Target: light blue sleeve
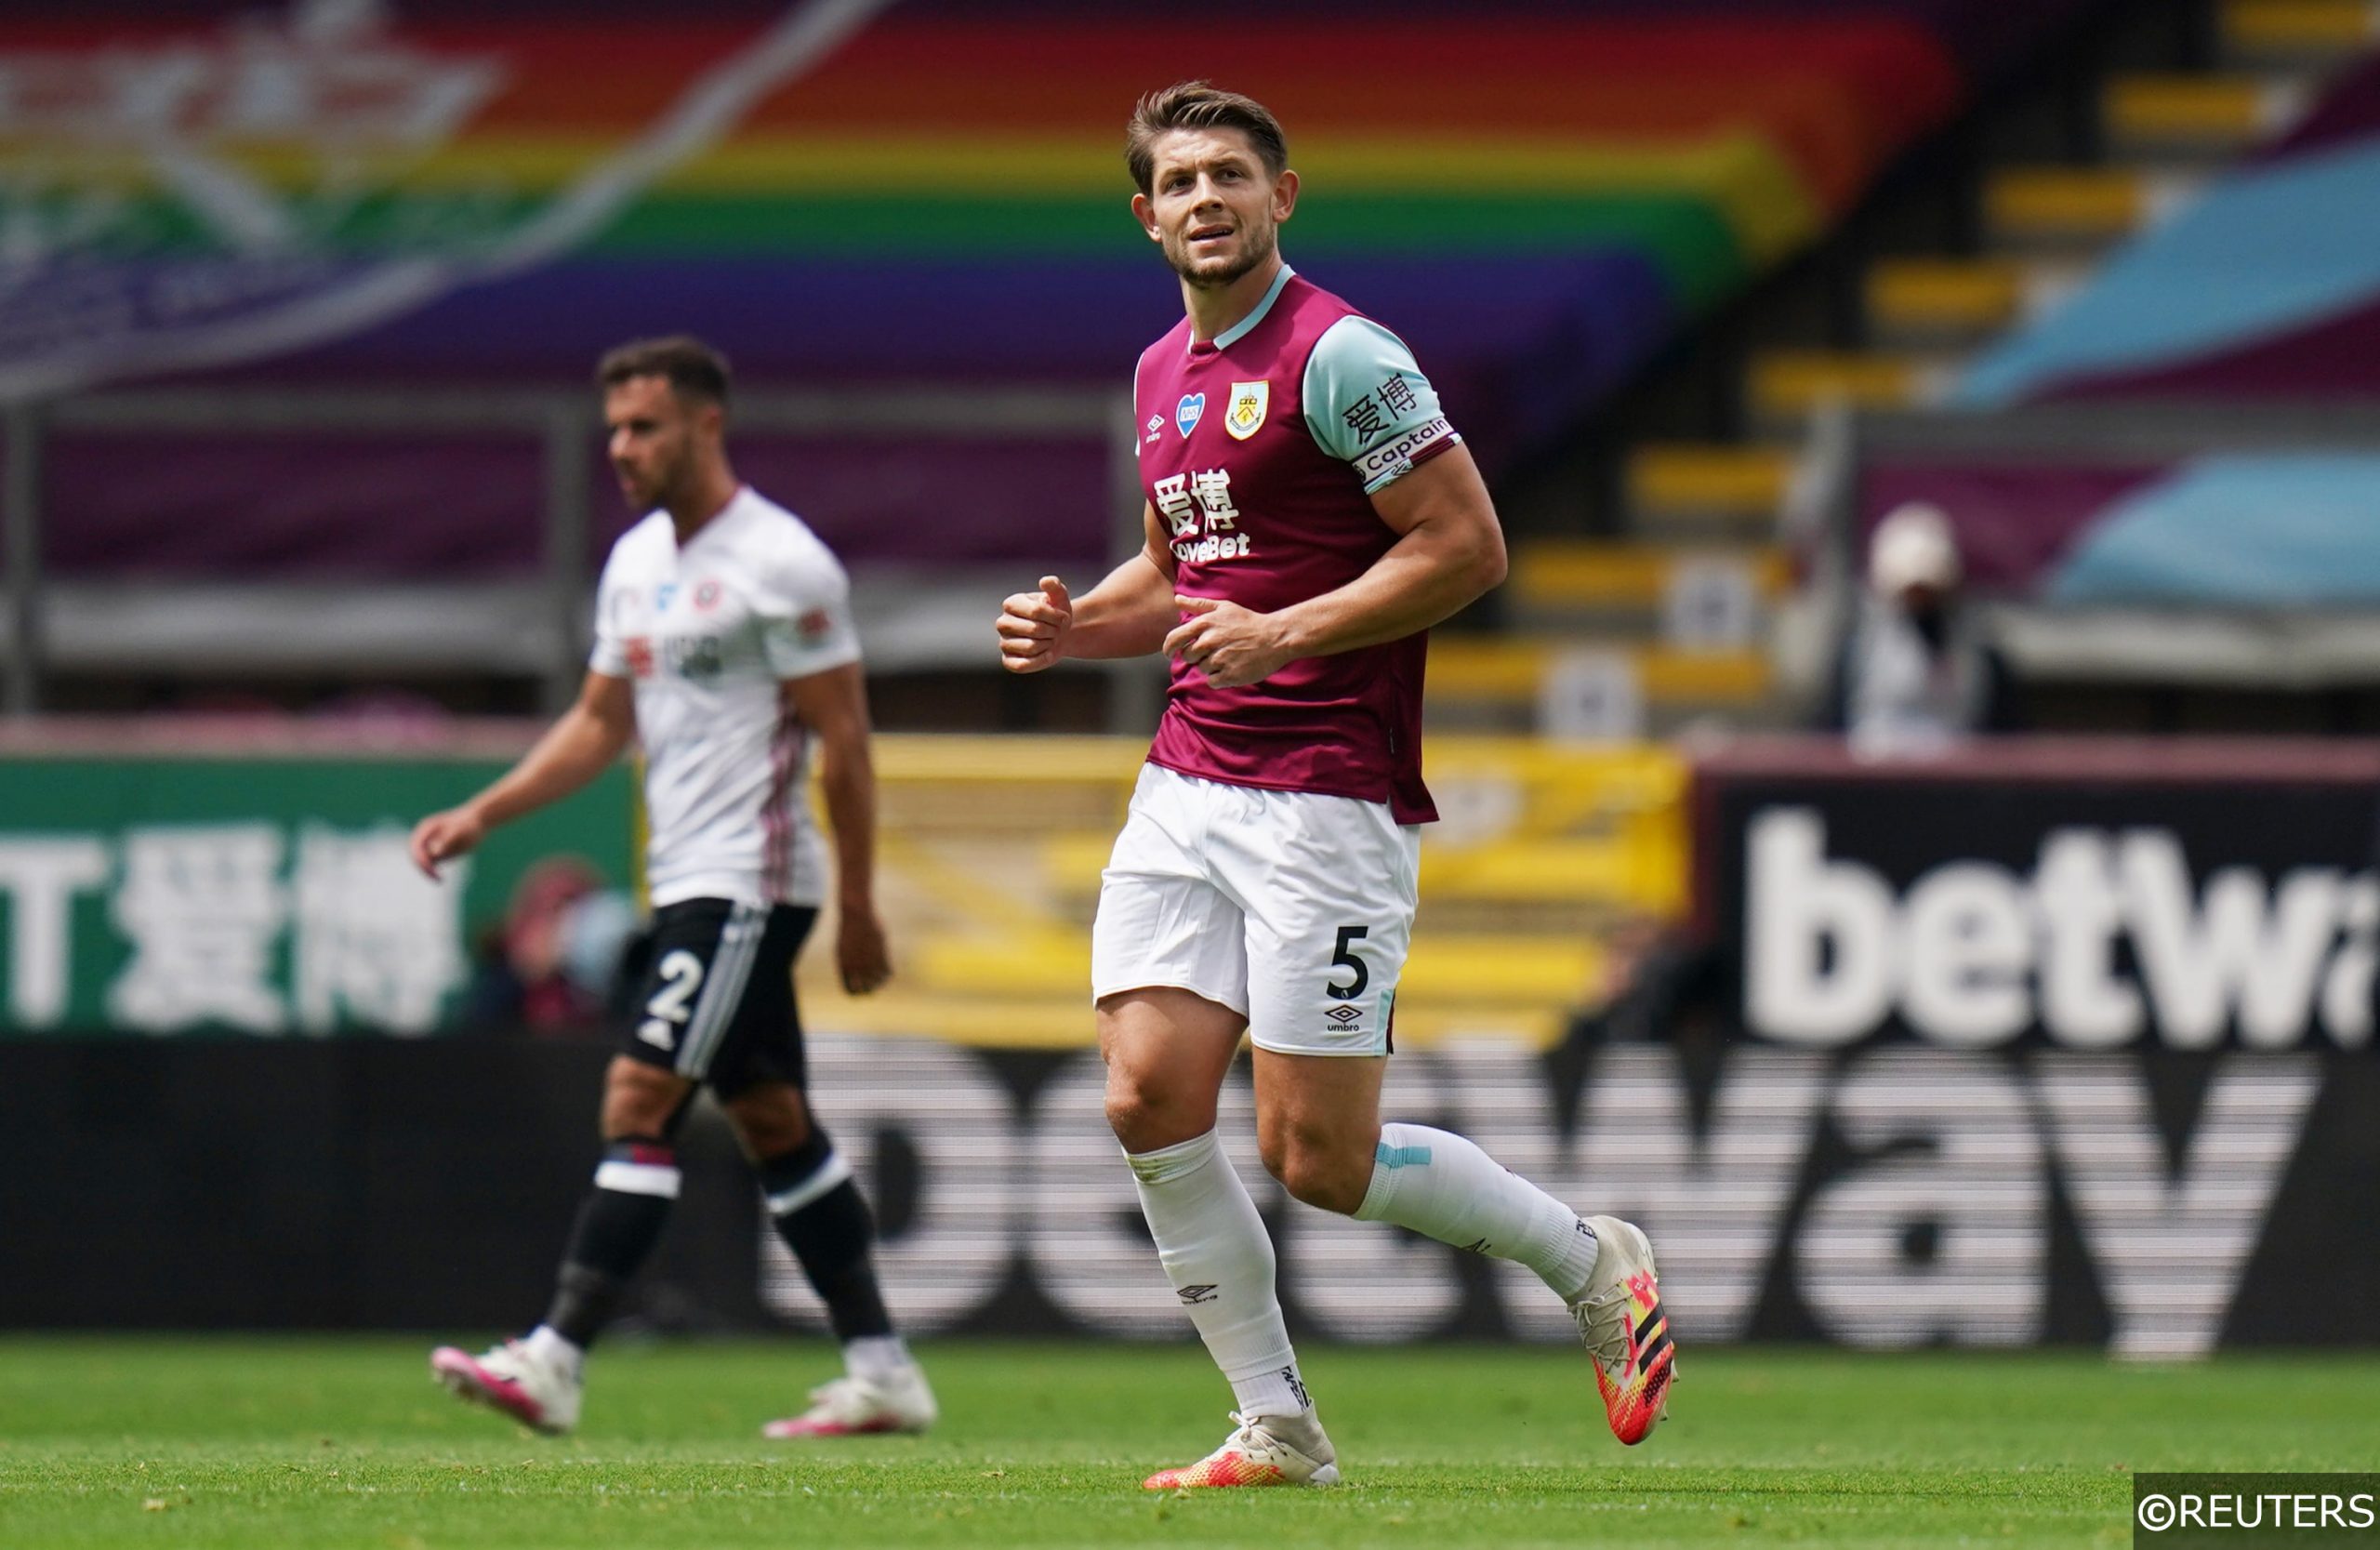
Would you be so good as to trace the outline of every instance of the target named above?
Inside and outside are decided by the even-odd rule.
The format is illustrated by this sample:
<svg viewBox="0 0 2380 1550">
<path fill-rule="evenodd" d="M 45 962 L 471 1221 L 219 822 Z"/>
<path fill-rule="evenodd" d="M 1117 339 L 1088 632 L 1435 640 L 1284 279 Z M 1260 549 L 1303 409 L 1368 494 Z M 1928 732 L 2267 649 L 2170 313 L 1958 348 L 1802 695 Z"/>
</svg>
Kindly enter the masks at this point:
<svg viewBox="0 0 2380 1550">
<path fill-rule="evenodd" d="M 1316 343 L 1307 361 L 1301 395 L 1304 418 L 1317 446 L 1354 466 L 1367 494 L 1374 493 L 1410 470 L 1422 457 L 1461 441 L 1445 419 L 1437 396 L 1403 341 L 1386 328 L 1368 319 L 1352 315 L 1338 320 Z"/>
</svg>

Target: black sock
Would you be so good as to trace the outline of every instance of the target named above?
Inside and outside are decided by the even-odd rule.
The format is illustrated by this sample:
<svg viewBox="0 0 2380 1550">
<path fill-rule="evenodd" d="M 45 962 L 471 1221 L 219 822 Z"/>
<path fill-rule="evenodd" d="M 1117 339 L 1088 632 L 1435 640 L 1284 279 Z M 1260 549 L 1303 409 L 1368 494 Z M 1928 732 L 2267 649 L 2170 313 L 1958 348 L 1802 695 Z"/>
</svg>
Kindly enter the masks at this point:
<svg viewBox="0 0 2380 1550">
<path fill-rule="evenodd" d="M 828 1309 L 833 1331 L 839 1342 L 893 1333 L 869 1256 L 875 1228 L 870 1212 L 825 1133 L 813 1128 L 808 1138 L 792 1151 L 758 1163 L 757 1171 L 779 1235 L 792 1251 Z"/>
<path fill-rule="evenodd" d="M 589 1346 L 613 1312 L 624 1290 L 656 1243 L 679 1192 L 680 1175 L 671 1146 L 657 1141 L 631 1137 L 609 1144 L 595 1175 L 595 1186 L 576 1217 L 545 1324 L 581 1348 Z"/>
</svg>

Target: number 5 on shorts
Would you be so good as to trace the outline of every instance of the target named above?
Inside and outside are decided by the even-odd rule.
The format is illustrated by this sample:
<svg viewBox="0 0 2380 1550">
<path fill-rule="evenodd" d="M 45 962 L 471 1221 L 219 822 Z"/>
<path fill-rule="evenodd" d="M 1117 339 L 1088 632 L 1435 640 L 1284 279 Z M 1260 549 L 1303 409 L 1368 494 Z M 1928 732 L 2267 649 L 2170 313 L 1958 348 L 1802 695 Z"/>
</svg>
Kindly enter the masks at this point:
<svg viewBox="0 0 2380 1550">
<path fill-rule="evenodd" d="M 1327 994 L 1332 999 L 1343 1001 L 1353 1000 L 1360 995 L 1368 986 L 1369 976 L 1367 965 L 1351 951 L 1352 944 L 1368 937 L 1368 928 L 1361 926 L 1342 926 L 1338 929 L 1337 942 L 1332 960 L 1334 969 L 1342 967 L 1353 971 L 1354 980 L 1343 986 L 1333 982 L 1326 986 Z"/>
</svg>

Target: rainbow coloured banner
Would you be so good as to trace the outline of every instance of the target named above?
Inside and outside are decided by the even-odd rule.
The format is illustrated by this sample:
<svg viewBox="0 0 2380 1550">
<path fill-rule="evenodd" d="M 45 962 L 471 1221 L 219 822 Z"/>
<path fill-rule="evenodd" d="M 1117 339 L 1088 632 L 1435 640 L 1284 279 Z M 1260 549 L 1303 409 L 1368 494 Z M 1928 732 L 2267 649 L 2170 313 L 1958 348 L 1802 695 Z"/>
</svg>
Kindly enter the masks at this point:
<svg viewBox="0 0 2380 1550">
<path fill-rule="evenodd" d="M 0 165 L 9 166 L 12 228 L 34 233 L 18 263 L 52 298 L 115 282 L 110 317 L 0 320 L 0 383 L 152 365 L 231 364 L 386 334 L 354 360 L 453 367 L 437 341 L 463 332 L 492 371 L 577 364 L 602 333 L 727 292 L 760 362 L 809 376 L 876 370 L 855 339 L 774 324 L 771 314 L 842 309 L 842 271 L 892 268 L 992 313 L 1018 266 L 1147 265 L 1118 153 L 1122 118 L 1139 92 L 1203 73 L 1265 99 L 1283 115 L 1310 192 L 1290 238 L 1306 264 L 1428 263 L 1458 312 L 1503 262 L 1592 259 L 1579 273 L 1641 269 L 1627 350 L 1813 237 L 1899 148 L 1953 111 L 1964 88 L 1944 18 L 1982 7 L 1861 5 L 1484 7 L 1454 23 L 1439 7 L 1284 7 L 1224 23 L 1205 8 L 940 6 L 818 0 L 772 14 L 746 6 L 488 22 L 457 4 L 385 7 L 312 0 L 274 20 L 192 20 L 186 6 L 78 7 L 78 20 L 0 22 Z M 518 327 L 490 338 L 438 304 L 472 291 L 511 288 L 527 306 Z M 900 317 L 899 285 L 857 298 L 878 325 Z M 1027 350 L 1025 364 L 1073 374 L 1083 354 Z M 1044 329 L 1079 338 L 1071 320 L 1041 316 Z"/>
<path fill-rule="evenodd" d="M 1485 459 L 1554 434 L 1649 358 L 1680 326 L 1826 230 L 1902 149 L 1958 111 L 1975 73 L 2035 43 L 2084 0 L 1615 0 L 1561 5 L 1289 4 L 1225 14 L 1207 6 L 853 0 L 650 7 L 298 0 L 277 12 L 165 1 L 98 0 L 0 24 L 0 399 L 177 374 L 286 383 L 579 382 L 598 351 L 627 336 L 688 328 L 714 338 L 752 382 L 1120 383 L 1138 350 L 1179 314 L 1174 291 L 1129 214 L 1121 126 L 1138 94 L 1198 74 L 1263 98 L 1283 117 L 1306 192 L 1284 245 L 1302 271 L 1404 332 Z"/>
</svg>

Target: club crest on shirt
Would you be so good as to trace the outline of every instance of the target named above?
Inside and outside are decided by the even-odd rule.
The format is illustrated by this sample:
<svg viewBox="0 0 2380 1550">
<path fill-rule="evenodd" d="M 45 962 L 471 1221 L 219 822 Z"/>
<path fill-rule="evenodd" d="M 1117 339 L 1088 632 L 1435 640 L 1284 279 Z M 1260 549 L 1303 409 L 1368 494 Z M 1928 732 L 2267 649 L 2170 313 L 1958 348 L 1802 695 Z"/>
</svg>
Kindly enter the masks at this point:
<svg viewBox="0 0 2380 1550">
<path fill-rule="evenodd" d="M 1206 402 L 1206 395 L 1203 391 L 1196 394 L 1185 394 L 1179 401 L 1176 413 L 1176 422 L 1182 436 L 1186 439 L 1202 417 Z"/>
<path fill-rule="evenodd" d="M 1264 423 L 1269 406 L 1269 381 L 1234 382 L 1230 391 L 1229 404 L 1224 422 L 1228 434 L 1237 440 L 1248 440 Z"/>
<path fill-rule="evenodd" d="M 694 595 L 694 605 L 698 612 L 708 612 L 716 607 L 721 597 L 721 584 L 715 579 L 706 579 L 699 584 Z"/>
</svg>

